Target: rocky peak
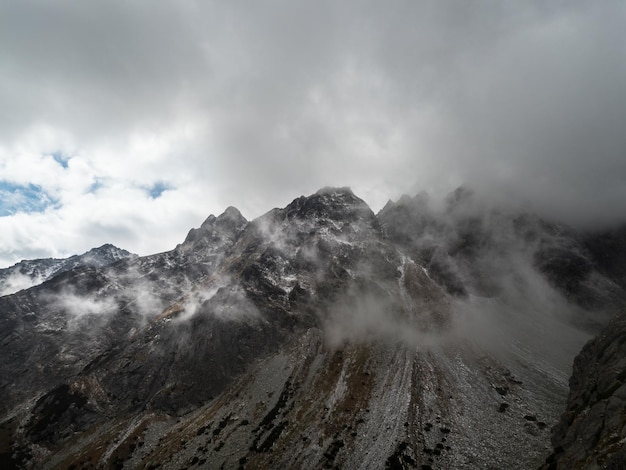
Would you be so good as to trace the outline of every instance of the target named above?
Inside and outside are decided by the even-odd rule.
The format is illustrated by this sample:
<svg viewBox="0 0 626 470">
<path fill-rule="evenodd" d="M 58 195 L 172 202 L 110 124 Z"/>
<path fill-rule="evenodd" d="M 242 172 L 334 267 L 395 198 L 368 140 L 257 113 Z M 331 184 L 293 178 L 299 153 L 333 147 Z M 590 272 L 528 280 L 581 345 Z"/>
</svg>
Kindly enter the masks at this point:
<svg viewBox="0 0 626 470">
<path fill-rule="evenodd" d="M 70 257 L 68 260 L 68 265 L 70 265 L 74 262 L 81 264 L 98 267 L 113 263 L 122 259 L 136 257 L 137 255 L 131 253 L 126 250 L 117 247 L 109 243 L 108 243 L 96 248 L 93 248 L 82 255 Z"/>
<path fill-rule="evenodd" d="M 220 216 L 218 216 L 215 222 L 217 226 L 227 230 L 238 231 L 242 229 L 248 222 L 246 218 L 242 215 L 238 209 L 230 205 Z"/>
<path fill-rule="evenodd" d="M 221 239 L 232 239 L 241 232 L 248 222 L 236 207 L 229 206 L 222 214 L 217 217 L 210 215 L 202 224 L 199 229 L 191 229 L 185 240 L 185 244 L 192 243 L 197 241 L 203 238 L 207 238 L 213 241 L 217 241 Z"/>
<path fill-rule="evenodd" d="M 350 189 L 346 187 L 340 188 L 326 187 L 307 197 L 303 196 L 295 200 L 284 209 L 288 219 L 296 218 L 299 219 L 327 219 L 345 222 L 350 222 L 361 219 L 370 219 L 374 218 L 374 214 L 366 203 L 355 195 Z"/>
<path fill-rule="evenodd" d="M 237 228 L 240 228 L 247 223 L 247 219 L 245 219 L 238 209 L 230 205 L 222 214 L 217 217 L 211 214 L 202 224 L 200 228 L 203 229 L 210 229 L 218 225 L 223 227 L 227 225 L 230 225 Z"/>
<path fill-rule="evenodd" d="M 380 226 L 374 214 L 365 202 L 353 194 L 349 188 L 324 188 L 314 194 L 297 198 L 283 209 L 276 208 L 249 223 L 230 252 L 233 269 L 241 273 L 246 285 L 256 292 L 267 293 L 266 287 L 270 285 L 275 293 L 298 293 L 304 284 L 311 286 L 317 283 L 318 278 L 326 278 L 328 269 L 335 269 L 346 274 L 353 266 L 365 262 L 362 258 L 370 245 L 375 245 L 382 240 Z"/>
</svg>

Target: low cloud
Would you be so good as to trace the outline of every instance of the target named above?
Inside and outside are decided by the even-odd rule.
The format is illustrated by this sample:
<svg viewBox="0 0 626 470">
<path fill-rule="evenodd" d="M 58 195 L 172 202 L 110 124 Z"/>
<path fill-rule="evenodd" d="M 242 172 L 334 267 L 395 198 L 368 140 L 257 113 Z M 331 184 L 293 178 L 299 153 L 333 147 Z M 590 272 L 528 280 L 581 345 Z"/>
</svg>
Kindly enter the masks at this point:
<svg viewBox="0 0 626 470">
<path fill-rule="evenodd" d="M 442 330 L 434 331 L 421 320 L 425 312 L 418 310 L 403 311 L 389 298 L 366 294 L 353 297 L 347 296 L 332 306 L 327 316 L 322 323 L 328 346 L 334 349 L 340 348 L 346 343 L 362 343 L 382 341 L 392 344 L 403 344 L 414 347 L 431 345 L 439 342 L 447 336 Z"/>
<path fill-rule="evenodd" d="M 40 284 L 44 279 L 40 277 L 33 277 L 21 274 L 22 273 L 17 272 L 4 279 L 0 283 L 0 296 L 9 295 L 24 289 L 27 289 L 33 286 Z"/>
<path fill-rule="evenodd" d="M 93 332 L 108 322 L 114 314 L 119 311 L 119 304 L 112 298 L 99 296 L 95 294 L 79 294 L 73 289 L 68 288 L 59 293 L 49 295 L 47 301 L 56 308 L 66 313 L 65 319 L 67 328 L 71 331 L 81 330 L 83 332 L 89 331 Z"/>
<path fill-rule="evenodd" d="M 185 322 L 194 317 L 205 303 L 214 297 L 215 295 L 221 287 L 213 285 L 207 289 L 197 289 L 185 296 L 181 303 L 181 311 L 174 319 L 175 323 Z"/>
</svg>

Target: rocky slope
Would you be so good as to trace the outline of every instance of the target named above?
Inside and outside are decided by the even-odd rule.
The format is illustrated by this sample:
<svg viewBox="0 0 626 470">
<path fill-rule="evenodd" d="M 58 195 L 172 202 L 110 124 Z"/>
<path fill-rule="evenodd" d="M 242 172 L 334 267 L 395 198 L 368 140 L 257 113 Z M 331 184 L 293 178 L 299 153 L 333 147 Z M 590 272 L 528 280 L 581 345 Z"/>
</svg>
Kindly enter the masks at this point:
<svg viewBox="0 0 626 470">
<path fill-rule="evenodd" d="M 347 188 L 327 188 L 249 222 L 233 207 L 218 217 L 211 216 L 172 251 L 146 257 L 122 260 L 109 266 L 74 268 L 34 288 L 0 298 L 0 348 L 5 359 L 0 366 L 0 389 L 3 393 L 0 456 L 3 464 L 29 468 L 397 468 L 537 468 L 551 452 L 550 432 L 564 406 L 572 358 L 597 326 L 620 305 L 625 296 L 620 277 L 600 262 L 581 236 L 529 216 L 481 210 L 464 191 L 453 194 L 444 211 L 433 211 L 424 196 L 391 202 L 377 215 Z"/>
</svg>

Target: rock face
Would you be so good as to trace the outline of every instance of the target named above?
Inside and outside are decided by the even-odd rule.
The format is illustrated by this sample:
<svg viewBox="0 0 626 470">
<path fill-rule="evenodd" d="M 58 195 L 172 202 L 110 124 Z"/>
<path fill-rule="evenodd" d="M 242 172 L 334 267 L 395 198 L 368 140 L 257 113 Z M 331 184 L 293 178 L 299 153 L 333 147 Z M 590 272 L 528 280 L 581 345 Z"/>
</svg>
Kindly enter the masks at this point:
<svg viewBox="0 0 626 470">
<path fill-rule="evenodd" d="M 610 323 L 598 336 L 586 344 L 574 362 L 574 368 L 570 383 L 570 392 L 567 402 L 567 408 L 554 432 L 552 439 L 555 451 L 549 457 L 544 468 L 563 469 L 585 469 L 589 468 L 616 469 L 626 468 L 626 316 L 622 315 Z"/>
<path fill-rule="evenodd" d="M 595 259 L 594 243 L 577 234 L 530 216 L 485 209 L 466 191 L 455 191 L 444 210 L 431 209 L 426 196 L 404 197 L 376 214 L 347 188 L 326 188 L 249 222 L 234 208 L 209 218 L 172 251 L 145 257 L 126 258 L 109 265 L 73 267 L 35 287 L 0 298 L 0 391 L 0 462 L 4 468 L 362 468 L 537 468 L 551 452 L 550 432 L 564 406 L 571 361 L 590 334 L 625 298 L 619 275 Z"/>
</svg>

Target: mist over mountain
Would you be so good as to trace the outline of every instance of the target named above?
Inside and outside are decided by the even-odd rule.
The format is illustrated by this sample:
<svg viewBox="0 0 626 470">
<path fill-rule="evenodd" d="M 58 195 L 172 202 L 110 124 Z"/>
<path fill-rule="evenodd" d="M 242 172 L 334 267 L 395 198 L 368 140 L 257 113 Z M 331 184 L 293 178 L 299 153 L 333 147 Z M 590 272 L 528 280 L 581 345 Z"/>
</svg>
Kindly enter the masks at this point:
<svg viewBox="0 0 626 470">
<path fill-rule="evenodd" d="M 109 245 L 66 260 L 25 261 L 1 272 L 3 287 L 15 272 L 34 280 L 0 298 L 0 457 L 3 468 L 467 468 L 577 468 L 623 462 L 623 422 L 592 416 L 623 416 L 623 376 L 620 371 L 623 321 L 603 330 L 626 305 L 626 228 L 618 226 L 600 231 L 581 231 L 506 205 L 487 204 L 468 189 L 458 188 L 441 204 L 433 204 L 425 192 L 388 202 L 377 214 L 348 188 L 328 187 L 249 221 L 233 206 L 217 217 L 211 215 L 172 250 L 139 258 Z M 577 356 L 586 342 L 605 330 Z"/>
</svg>

